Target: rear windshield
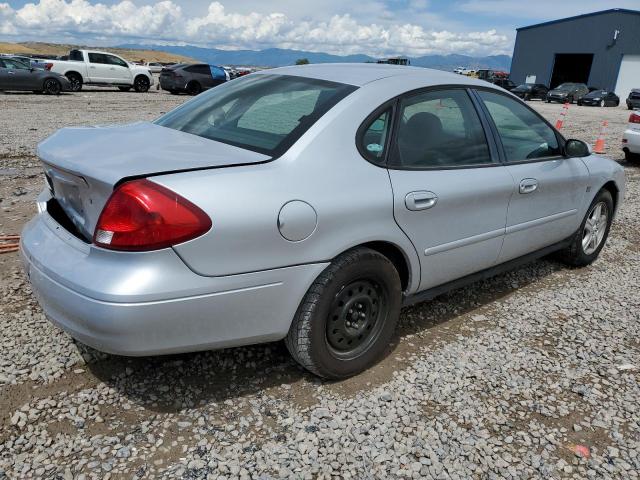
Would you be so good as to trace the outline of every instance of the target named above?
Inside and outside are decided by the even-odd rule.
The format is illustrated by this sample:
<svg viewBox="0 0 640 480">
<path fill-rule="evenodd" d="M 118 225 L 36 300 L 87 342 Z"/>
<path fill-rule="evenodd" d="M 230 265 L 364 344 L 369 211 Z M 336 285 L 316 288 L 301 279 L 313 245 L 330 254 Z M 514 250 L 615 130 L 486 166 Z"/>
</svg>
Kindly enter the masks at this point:
<svg viewBox="0 0 640 480">
<path fill-rule="evenodd" d="M 200 95 L 156 120 L 155 124 L 272 156 L 278 156 L 286 150 L 324 114 L 341 100 L 357 88 L 350 85 L 295 76 L 261 74 L 249 76 L 226 83 Z"/>
</svg>

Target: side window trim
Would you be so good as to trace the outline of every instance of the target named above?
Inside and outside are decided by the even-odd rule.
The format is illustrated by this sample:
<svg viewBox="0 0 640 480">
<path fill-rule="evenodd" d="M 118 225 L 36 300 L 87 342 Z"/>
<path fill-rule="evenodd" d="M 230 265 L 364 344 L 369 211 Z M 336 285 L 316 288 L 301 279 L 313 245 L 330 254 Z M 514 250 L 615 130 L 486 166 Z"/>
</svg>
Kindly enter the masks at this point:
<svg viewBox="0 0 640 480">
<path fill-rule="evenodd" d="M 535 163 L 556 160 L 566 158 L 563 154 L 555 155 L 544 157 L 507 162 L 505 150 L 496 125 L 491 115 L 478 92 L 479 90 L 486 91 L 509 98 L 513 98 L 514 101 L 519 101 L 517 98 L 494 89 L 479 87 L 473 87 L 473 94 L 482 110 L 485 117 L 491 128 L 492 134 L 497 145 L 501 162 L 506 165 L 516 165 L 530 163 Z M 566 140 L 551 124 L 551 123 L 526 103 L 522 102 L 522 105 L 535 115 L 553 131 L 561 151 L 564 151 L 564 147 Z"/>
<path fill-rule="evenodd" d="M 493 130 L 493 123 L 490 118 L 486 118 L 483 103 L 476 96 L 476 92 L 468 85 L 454 84 L 427 86 L 405 92 L 389 100 L 382 104 L 366 117 L 359 127 L 356 134 L 356 147 L 361 156 L 368 162 L 376 166 L 393 170 L 415 170 L 419 171 L 485 168 L 503 166 L 502 145 L 496 140 Z M 400 101 L 406 98 L 424 93 L 442 90 L 450 90 L 457 89 L 465 90 L 479 118 L 488 147 L 492 162 L 485 164 L 453 166 L 410 168 L 390 164 L 389 159 L 391 155 L 396 155 L 397 139 L 399 120 L 398 110 Z M 362 148 L 362 141 L 364 133 L 372 121 L 386 111 L 391 107 L 391 130 L 387 136 L 387 142 L 385 146 L 385 154 L 379 163 L 373 162 L 367 157 Z"/>
<path fill-rule="evenodd" d="M 373 165 L 384 168 L 389 168 L 388 161 L 390 151 L 395 141 L 395 137 L 398 97 L 396 97 L 383 103 L 367 116 L 358 128 L 356 135 L 356 147 L 362 158 Z M 389 130 L 385 140 L 384 150 L 384 154 L 378 163 L 368 158 L 363 145 L 364 135 L 374 120 L 390 109 Z"/>
<path fill-rule="evenodd" d="M 400 102 L 404 99 L 420 94 L 455 89 L 465 91 L 479 119 L 492 162 L 484 164 L 476 164 L 449 166 L 419 167 L 404 167 L 392 164 L 388 159 L 386 164 L 388 169 L 395 170 L 427 171 L 452 170 L 484 168 L 489 168 L 503 166 L 499 153 L 499 149 L 491 132 L 486 130 L 487 124 L 483 120 L 484 115 L 483 111 L 478 109 L 478 105 L 474 102 L 474 96 L 469 85 L 455 84 L 447 84 L 420 88 L 409 91 L 402 94 L 395 98 L 396 102 L 396 112 L 398 111 Z M 397 137 L 400 114 L 395 114 L 393 125 L 392 143 L 387 155 L 398 155 L 397 148 Z"/>
</svg>

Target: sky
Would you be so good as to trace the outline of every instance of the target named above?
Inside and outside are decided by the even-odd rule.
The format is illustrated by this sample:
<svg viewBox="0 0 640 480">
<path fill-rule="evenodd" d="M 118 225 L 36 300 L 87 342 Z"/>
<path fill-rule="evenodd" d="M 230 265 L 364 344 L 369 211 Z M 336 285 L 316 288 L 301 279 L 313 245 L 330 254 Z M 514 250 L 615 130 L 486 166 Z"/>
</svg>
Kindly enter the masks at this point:
<svg viewBox="0 0 640 480">
<path fill-rule="evenodd" d="M 76 43 L 95 46 L 113 46 L 126 43 L 165 45 L 186 44 L 227 49 L 261 49 L 275 47 L 343 54 L 362 53 L 376 56 L 393 55 L 463 54 L 476 56 L 512 53 L 515 36 L 515 28 L 564 17 L 611 8 L 640 9 L 640 0 L 539 0 L 532 1 L 514 0 L 216 0 L 38 0 L 0 0 L 0 41 L 21 41 L 32 40 L 63 43 Z"/>
</svg>

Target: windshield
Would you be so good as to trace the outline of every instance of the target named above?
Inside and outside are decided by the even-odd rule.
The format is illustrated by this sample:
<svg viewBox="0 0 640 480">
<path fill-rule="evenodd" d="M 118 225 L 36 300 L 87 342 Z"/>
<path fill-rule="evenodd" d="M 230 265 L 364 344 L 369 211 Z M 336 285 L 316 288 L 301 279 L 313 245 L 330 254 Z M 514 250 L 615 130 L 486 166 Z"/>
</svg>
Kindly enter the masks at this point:
<svg viewBox="0 0 640 480">
<path fill-rule="evenodd" d="M 577 84 L 571 83 L 564 83 L 566 84 L 562 84 L 557 87 L 556 86 L 556 90 L 562 91 L 566 91 L 575 89 L 577 86 Z"/>
<path fill-rule="evenodd" d="M 517 89 L 524 90 L 531 90 L 533 88 L 533 84 L 522 84 L 517 87 Z"/>
<path fill-rule="evenodd" d="M 347 95 L 356 90 L 355 86 L 309 78 L 283 75 L 260 74 L 245 77 L 225 83 L 197 97 L 156 120 L 155 124 L 272 156 L 278 156 L 286 150 L 324 114 Z"/>
</svg>

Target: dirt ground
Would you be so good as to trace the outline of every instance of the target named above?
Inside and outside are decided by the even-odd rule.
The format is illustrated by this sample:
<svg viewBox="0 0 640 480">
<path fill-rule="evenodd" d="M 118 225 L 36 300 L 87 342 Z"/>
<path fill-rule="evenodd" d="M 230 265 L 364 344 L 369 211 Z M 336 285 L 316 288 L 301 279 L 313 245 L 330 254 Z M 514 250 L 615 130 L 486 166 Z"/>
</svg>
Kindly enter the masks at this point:
<svg viewBox="0 0 640 480">
<path fill-rule="evenodd" d="M 171 357 L 131 359 L 102 354 L 76 343 L 45 320 L 22 273 L 17 253 L 0 254 L 0 324 L 3 334 L 0 355 L 0 478 L 209 478 L 334 477 L 350 478 L 463 478 L 471 472 L 479 478 L 596 478 L 637 478 L 639 433 L 637 412 L 627 405 L 638 401 L 638 370 L 611 370 L 613 364 L 639 363 L 637 294 L 624 286 L 640 276 L 639 257 L 640 168 L 624 163 L 620 141 L 630 113 L 623 108 L 570 107 L 561 133 L 594 144 L 606 119 L 606 155 L 624 165 L 631 194 L 612 232 L 613 242 L 595 265 L 581 271 L 567 270 L 547 259 L 403 311 L 399 334 L 386 359 L 365 373 L 344 382 L 322 382 L 294 365 L 281 343 Z M 153 90 L 142 95 L 95 88 L 56 97 L 19 93 L 0 96 L 0 235 L 17 234 L 35 212 L 35 198 L 44 186 L 35 145 L 61 127 L 150 120 L 189 99 Z M 398 415 L 405 436 L 425 438 L 424 430 L 440 432 L 432 442 L 450 445 L 431 456 L 398 445 L 386 445 L 384 430 L 374 450 L 385 457 L 344 459 L 339 444 L 344 425 L 359 425 L 351 447 L 354 451 L 366 444 L 358 435 Z M 625 318 L 617 332 L 586 328 L 585 319 L 605 323 L 616 316 Z M 601 293 L 585 314 L 579 307 L 586 284 L 595 284 Z M 554 124 L 563 106 L 532 101 L 531 105 Z M 385 401 L 390 394 L 400 413 L 365 408 L 347 415 L 350 409 Z M 463 454 L 468 432 L 476 449 L 484 438 L 492 450 Z M 458 364 L 466 354 L 475 354 L 489 370 L 465 371 L 474 355 Z M 571 453 L 574 443 L 589 445 L 591 461 Z M 511 370 L 511 363 L 526 356 L 530 363 Z M 579 383 L 566 381 L 581 368 L 585 369 Z M 534 456 L 524 451 L 531 433 Z M 522 392 L 523 382 L 538 393 Z M 592 393 L 575 393 L 578 384 Z M 401 402 L 417 397 L 412 408 Z M 613 279 L 612 270 L 627 277 Z M 461 451 L 450 446 L 461 440 Z M 522 375 L 515 381 L 510 375 L 517 371 Z M 575 365 L 582 354 L 586 363 Z"/>
</svg>

